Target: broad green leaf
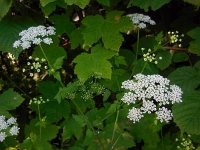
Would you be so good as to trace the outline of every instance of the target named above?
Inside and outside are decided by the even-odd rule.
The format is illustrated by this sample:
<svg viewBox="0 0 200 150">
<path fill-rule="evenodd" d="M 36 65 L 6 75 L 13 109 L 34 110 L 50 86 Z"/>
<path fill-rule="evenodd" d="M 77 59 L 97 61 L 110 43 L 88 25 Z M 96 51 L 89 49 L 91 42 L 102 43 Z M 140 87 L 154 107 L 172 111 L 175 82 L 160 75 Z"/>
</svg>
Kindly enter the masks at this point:
<svg viewBox="0 0 200 150">
<path fill-rule="evenodd" d="M 67 35 L 70 35 L 73 30 L 75 29 L 75 25 L 71 22 L 69 17 L 67 15 L 63 14 L 61 15 L 54 15 L 49 18 L 50 21 L 54 24 L 56 29 L 56 33 L 59 34 L 67 33 Z"/>
<path fill-rule="evenodd" d="M 2 18 L 7 14 L 9 10 L 12 5 L 12 2 L 14 1 L 10 0 L 0 0 L 0 7 L 1 5 L 0 14 L 0 22 Z"/>
<path fill-rule="evenodd" d="M 1 94 L 0 97 L 0 113 L 1 115 L 5 115 L 8 116 L 9 114 L 8 110 L 9 111 L 10 110 L 16 109 L 24 100 L 23 96 L 22 98 L 21 95 L 16 92 L 13 91 L 13 89 L 8 89 L 8 90 Z"/>
<path fill-rule="evenodd" d="M 99 3 L 106 6 L 110 6 L 110 0 L 97 0 L 98 2 Z"/>
<path fill-rule="evenodd" d="M 83 35 L 81 33 L 80 29 L 75 29 L 75 31 L 74 29 L 69 37 L 70 37 L 71 48 L 74 49 L 78 47 L 79 45 L 83 45 L 84 41 L 83 43 Z"/>
<path fill-rule="evenodd" d="M 89 4 L 90 0 L 65 0 L 65 4 L 66 3 L 69 5 L 73 5 L 73 4 L 78 6 L 83 9 Z"/>
<path fill-rule="evenodd" d="M 200 79 L 200 77 L 198 73 L 194 68 L 190 67 L 182 67 L 180 68 L 179 68 L 172 72 L 168 77 L 172 83 L 179 85 L 183 90 L 187 91 L 192 90 L 198 87 L 200 83 L 199 77 Z"/>
<path fill-rule="evenodd" d="M 101 38 L 102 34 L 102 28 L 104 25 L 104 18 L 102 16 L 98 15 L 94 16 L 87 16 L 82 22 L 82 23 L 85 27 L 82 32 L 83 33 L 84 43 L 84 44 L 89 45 L 93 45 L 91 44 L 95 43 Z"/>
<path fill-rule="evenodd" d="M 156 57 L 158 59 L 156 59 L 158 62 L 157 67 L 162 70 L 163 70 L 170 66 L 172 58 L 172 56 L 170 52 L 168 51 L 161 51 L 163 52 L 159 52 Z M 162 57 L 162 59 L 159 59 L 159 57 Z"/>
<path fill-rule="evenodd" d="M 40 3 L 42 6 L 43 7 L 52 2 L 57 1 L 55 0 L 40 0 Z"/>
<path fill-rule="evenodd" d="M 44 44 L 41 45 L 48 60 L 48 62 L 51 69 L 52 66 L 54 70 L 56 70 L 60 68 L 62 64 L 63 63 L 59 63 L 63 61 L 61 60 L 67 56 L 65 50 L 61 47 L 59 47 L 59 43 L 58 39 L 54 39 L 54 43 L 50 45 Z M 37 47 L 35 47 L 33 54 L 34 57 L 43 58 L 45 58 L 44 54 L 43 54 L 41 49 L 38 45 Z"/>
<path fill-rule="evenodd" d="M 108 50 L 98 45 L 92 49 L 92 50 L 91 54 L 85 53 L 83 53 L 77 56 L 73 61 L 76 65 L 74 70 L 77 75 L 79 79 L 79 80 L 84 82 L 89 78 L 94 75 L 99 75 L 103 78 L 105 79 L 109 79 L 111 78 L 112 70 L 112 66 L 110 62 L 107 60 L 109 59 L 117 53 Z"/>
<path fill-rule="evenodd" d="M 173 62 L 175 62 L 175 63 L 187 61 L 189 57 L 188 56 L 186 53 L 175 53 L 173 56 Z"/>
<path fill-rule="evenodd" d="M 184 0 L 184 1 L 197 6 L 200 6 L 200 1 L 198 0 Z"/>
<path fill-rule="evenodd" d="M 189 134 L 195 134 L 200 135 L 200 100 L 199 102 L 200 92 L 198 91 L 194 91 L 190 90 L 190 91 L 184 93 L 183 96 L 183 102 L 174 106 L 173 109 L 174 121 L 178 126 L 180 128 L 182 132 L 186 132 Z"/>
<path fill-rule="evenodd" d="M 5 52 L 9 52 L 11 53 L 17 58 L 20 53 L 22 50 L 22 48 L 17 48 L 19 49 L 13 48 L 13 43 L 20 38 L 18 36 L 21 31 L 30 27 L 30 26 L 34 26 L 37 24 L 34 21 L 29 18 L 23 17 L 10 17 L 8 18 L 4 18 L 0 23 L 0 47 L 1 51 Z"/>
<path fill-rule="evenodd" d="M 69 139 L 72 137 L 70 136 L 74 136 L 78 139 L 81 137 L 82 133 L 82 129 L 80 124 L 72 118 L 71 118 L 69 119 L 65 122 L 65 124 L 63 130 L 63 139 Z"/>
<path fill-rule="evenodd" d="M 57 82 L 57 83 L 50 81 L 43 81 L 39 83 L 38 87 L 39 91 L 42 95 L 44 98 L 48 99 L 53 100 L 59 89 L 60 84 Z"/>
<path fill-rule="evenodd" d="M 170 0 L 158 0 L 160 1 L 156 0 L 130 0 L 129 5 L 128 3 L 129 8 L 130 6 L 134 6 L 141 7 L 139 8 L 146 10 L 144 11 L 148 11 L 150 7 L 153 11 L 155 11 L 160 8 L 164 5 L 170 2 Z"/>
<path fill-rule="evenodd" d="M 193 40 L 194 38 L 194 40 L 190 42 L 189 51 L 190 52 L 195 54 L 200 55 L 200 27 L 197 27 L 192 30 L 188 32 L 188 34 Z"/>
<path fill-rule="evenodd" d="M 95 43 L 99 41 L 102 38 L 105 48 L 110 49 L 115 51 L 119 51 L 120 46 L 121 46 L 124 39 L 121 33 L 122 32 L 126 33 L 127 32 L 132 28 L 132 23 L 130 19 L 124 16 L 122 16 L 122 12 L 116 11 L 111 11 L 113 12 L 109 12 L 106 16 L 106 19 L 99 15 L 93 16 L 87 16 L 82 22 L 84 27 L 82 30 L 84 42 L 84 44 L 90 46 Z"/>
</svg>

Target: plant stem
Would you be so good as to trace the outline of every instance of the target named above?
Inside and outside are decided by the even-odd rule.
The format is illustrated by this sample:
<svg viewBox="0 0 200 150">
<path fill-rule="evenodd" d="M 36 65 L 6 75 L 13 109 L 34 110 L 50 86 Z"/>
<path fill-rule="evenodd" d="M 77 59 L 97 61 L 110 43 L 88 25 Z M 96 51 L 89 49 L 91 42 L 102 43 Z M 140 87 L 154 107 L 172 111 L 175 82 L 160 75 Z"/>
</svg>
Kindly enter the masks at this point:
<svg viewBox="0 0 200 150">
<path fill-rule="evenodd" d="M 119 110 L 117 110 L 117 113 L 114 125 L 112 136 L 111 143 L 113 142 L 115 134 L 117 123 L 119 115 Z M 112 147 L 113 147 L 113 146 L 112 145 Z"/>
<path fill-rule="evenodd" d="M 138 54 L 139 48 L 139 42 L 140 32 L 138 28 L 137 33 L 137 39 L 136 52 L 136 60 L 134 61 L 137 61 Z"/>
<path fill-rule="evenodd" d="M 40 141 L 41 139 L 41 135 L 42 131 L 41 126 L 42 121 L 41 116 L 39 104 L 37 104 L 38 113 L 39 121 L 40 121 L 39 126 L 39 131 Z"/>
<path fill-rule="evenodd" d="M 143 72 L 146 67 L 147 63 L 148 62 L 145 62 L 141 71 L 141 74 Z"/>
</svg>

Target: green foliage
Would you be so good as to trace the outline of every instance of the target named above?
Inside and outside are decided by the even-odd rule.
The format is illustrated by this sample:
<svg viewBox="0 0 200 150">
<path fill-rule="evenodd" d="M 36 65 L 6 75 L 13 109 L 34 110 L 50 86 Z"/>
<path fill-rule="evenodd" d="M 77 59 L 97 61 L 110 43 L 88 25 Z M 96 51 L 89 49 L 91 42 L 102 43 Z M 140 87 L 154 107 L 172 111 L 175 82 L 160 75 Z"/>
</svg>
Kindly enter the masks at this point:
<svg viewBox="0 0 200 150">
<path fill-rule="evenodd" d="M 168 51 L 161 51 L 163 52 L 159 52 L 156 57 L 157 57 L 158 63 L 157 65 L 159 69 L 160 68 L 162 70 L 166 69 L 167 68 L 168 68 L 171 63 L 172 58 L 172 54 Z M 160 61 L 159 57 L 163 57 L 162 58 Z"/>
<path fill-rule="evenodd" d="M 193 29 L 189 32 L 188 33 L 189 36 L 193 39 L 194 39 L 194 40 L 190 42 L 189 51 L 189 52 L 200 55 L 200 47 L 199 49 L 200 45 L 199 42 L 200 44 L 200 27 L 197 27 Z"/>
<path fill-rule="evenodd" d="M 0 21 L 1 21 L 3 17 L 7 14 L 9 10 L 12 5 L 12 0 L 8 0 L 4 1 L 6 0 L 1 0 L 0 3 L 1 8 L 0 11 Z"/>
<path fill-rule="evenodd" d="M 84 8 L 89 4 L 90 0 L 65 0 L 65 3 L 68 5 L 73 5 L 73 4 L 78 6 L 83 9 Z"/>
<path fill-rule="evenodd" d="M 129 5 L 130 6 L 135 5 L 133 6 L 141 7 L 139 8 L 146 10 L 144 11 L 148 11 L 150 7 L 153 11 L 155 11 L 160 8 L 164 5 L 170 2 L 170 0 L 158 0 L 160 1 L 154 0 L 145 0 L 147 1 L 139 0 L 130 0 Z"/>
<path fill-rule="evenodd" d="M 116 53 L 111 51 L 104 48 L 99 45 L 98 45 L 91 49 L 91 54 L 85 53 L 83 53 L 75 58 L 72 62 L 77 63 L 74 70 L 77 75 L 79 79 L 79 80 L 84 82 L 92 76 L 99 76 L 102 78 L 107 79 L 111 79 L 112 70 L 112 66 L 110 62 L 107 60 L 109 59 L 115 55 Z M 87 66 L 87 68 L 84 67 Z"/>
<path fill-rule="evenodd" d="M 23 96 L 22 98 L 21 95 L 16 92 L 13 91 L 13 89 L 8 89 L 8 90 L 4 92 L 4 93 L 0 95 L 0 111 L 1 115 L 10 116 L 9 111 L 14 109 L 18 107 L 24 100 Z"/>
<path fill-rule="evenodd" d="M 178 104 L 173 107 L 174 119 L 174 120 L 176 123 L 180 128 L 182 132 L 186 132 L 190 134 L 195 134 L 200 135 L 200 116 L 199 112 L 200 108 L 200 100 L 199 102 L 200 93 L 199 91 L 195 91 L 191 90 L 185 93 L 184 94 L 183 99 L 183 103 Z"/>
<path fill-rule="evenodd" d="M 192 4 L 198 6 L 200 6 L 200 1 L 198 0 L 184 0 L 184 1 Z"/>
<path fill-rule="evenodd" d="M 101 37 L 104 44 L 105 48 L 117 51 L 119 51 L 120 46 L 121 46 L 124 39 L 120 32 L 125 32 L 125 33 L 132 29 L 132 24 L 129 18 L 122 16 L 122 12 L 116 11 L 112 11 L 114 12 L 109 12 L 106 17 L 106 19 L 99 15 L 91 16 L 87 16 L 82 22 L 85 27 L 82 32 L 83 34 L 84 44 L 90 46 L 95 43 L 96 43 Z"/>
</svg>

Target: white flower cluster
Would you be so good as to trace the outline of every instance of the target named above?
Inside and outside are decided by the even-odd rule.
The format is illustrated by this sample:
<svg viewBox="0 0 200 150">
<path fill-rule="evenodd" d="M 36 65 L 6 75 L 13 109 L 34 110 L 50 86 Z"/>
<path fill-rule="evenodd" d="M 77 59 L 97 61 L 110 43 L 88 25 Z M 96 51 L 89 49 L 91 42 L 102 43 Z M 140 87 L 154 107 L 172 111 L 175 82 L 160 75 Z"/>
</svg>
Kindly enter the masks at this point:
<svg viewBox="0 0 200 150">
<path fill-rule="evenodd" d="M 169 31 L 168 33 L 169 41 L 170 44 L 176 44 L 179 46 L 177 47 L 182 47 L 181 41 L 182 43 L 182 39 L 184 36 L 184 34 L 181 34 L 180 36 L 179 31 L 174 31 L 176 32 L 171 31 L 173 32 Z"/>
<path fill-rule="evenodd" d="M 33 77 L 35 73 L 41 73 L 45 71 L 46 70 L 48 70 L 47 62 L 46 59 L 43 58 L 41 59 L 37 57 L 36 58 L 32 58 L 32 56 L 29 56 L 27 64 L 22 70 L 23 73 L 28 73 L 30 77 Z"/>
<path fill-rule="evenodd" d="M 30 48 L 32 44 L 34 44 L 38 45 L 43 42 L 44 43 L 48 44 L 49 46 L 52 42 L 53 43 L 52 39 L 47 36 L 54 35 L 55 35 L 55 28 L 51 26 L 47 27 L 41 25 L 36 27 L 31 27 L 26 30 L 23 30 L 23 31 L 19 33 L 20 39 L 14 42 L 13 47 L 16 48 L 20 47 L 20 45 L 23 49 L 27 49 Z"/>
<path fill-rule="evenodd" d="M 125 103 L 129 105 L 132 104 L 139 104 L 140 108 L 136 108 L 134 107 L 130 109 L 127 117 L 131 120 L 134 122 L 132 123 L 138 122 L 143 116 L 143 114 L 147 113 L 149 114 L 153 112 L 157 115 L 157 119 L 161 122 L 168 122 L 173 119 L 172 118 L 172 111 L 165 107 L 165 105 L 166 105 L 183 102 L 182 101 L 182 92 L 181 88 L 176 85 L 170 85 L 170 81 L 166 78 L 163 77 L 159 75 L 148 75 L 138 74 L 134 76 L 132 80 L 128 80 L 123 82 L 121 87 L 129 91 L 124 94 L 124 95 L 121 100 Z"/>
<path fill-rule="evenodd" d="M 129 14 L 126 16 L 130 17 L 130 18 L 135 26 L 137 26 L 137 28 L 141 29 L 145 29 L 147 26 L 147 24 L 154 25 L 156 24 L 154 20 L 152 20 L 149 16 L 137 13 L 133 13 L 135 14 Z"/>
<path fill-rule="evenodd" d="M 46 104 L 44 103 L 49 102 L 49 99 L 44 100 L 43 97 L 37 97 L 39 98 L 34 98 L 30 100 L 29 105 L 33 104 L 31 103 L 39 105 L 42 104 Z"/>
<path fill-rule="evenodd" d="M 145 49 L 146 48 L 141 48 L 143 55 L 144 62 L 145 61 L 152 62 L 156 64 L 158 64 L 158 61 L 156 59 L 156 54 L 152 53 L 152 50 L 149 48 L 147 53 L 144 53 Z M 163 57 L 159 57 L 160 61 L 162 58 Z"/>
<path fill-rule="evenodd" d="M 16 118 L 12 117 L 6 120 L 6 117 L 2 115 L 0 117 L 0 142 L 3 142 L 4 141 L 6 137 L 11 136 L 18 135 L 19 131 L 19 127 L 17 125 Z"/>
</svg>

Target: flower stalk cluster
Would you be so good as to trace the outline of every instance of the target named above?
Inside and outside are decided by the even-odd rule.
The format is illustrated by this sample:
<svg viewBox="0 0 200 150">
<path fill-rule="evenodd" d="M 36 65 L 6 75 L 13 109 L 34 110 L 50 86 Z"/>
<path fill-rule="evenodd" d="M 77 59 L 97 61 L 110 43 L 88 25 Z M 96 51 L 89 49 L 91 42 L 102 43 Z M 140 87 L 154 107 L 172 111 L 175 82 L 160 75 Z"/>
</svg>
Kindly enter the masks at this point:
<svg viewBox="0 0 200 150">
<path fill-rule="evenodd" d="M 47 69 L 48 71 L 48 65 L 46 59 L 42 58 L 42 59 L 35 57 L 37 58 L 32 58 L 32 56 L 29 56 L 28 61 L 26 65 L 22 70 L 23 73 L 27 73 L 30 77 L 33 77 L 36 72 L 37 74 L 44 73 Z"/>
<path fill-rule="evenodd" d="M 156 59 L 156 54 L 151 52 L 153 51 L 149 48 L 146 54 L 145 52 L 144 54 L 145 48 L 141 48 L 143 55 L 143 60 L 147 62 L 153 62 L 154 64 L 158 64 L 158 61 Z M 163 57 L 159 57 L 160 61 L 162 58 Z"/>
<path fill-rule="evenodd" d="M 152 114 L 150 113 L 155 113 L 157 117 L 156 117 L 160 122 L 164 122 L 164 121 L 168 123 L 172 119 L 173 115 L 171 111 L 167 106 L 171 104 L 178 103 L 182 102 L 182 92 L 181 88 L 176 85 L 171 85 L 169 80 L 159 75 L 150 75 L 136 74 L 138 75 L 134 75 L 132 80 L 128 80 L 123 82 L 121 87 L 127 90 L 127 91 L 124 95 L 121 100 L 125 103 L 129 105 L 132 104 L 136 104 L 140 107 L 133 107 L 130 109 L 127 117 L 134 123 L 139 121 L 144 115 L 145 113 Z"/>
<path fill-rule="evenodd" d="M 0 142 L 3 142 L 4 141 L 6 137 L 11 136 L 19 135 L 18 134 L 19 132 L 19 128 L 17 124 L 17 119 L 13 117 L 12 117 L 8 119 L 6 119 L 6 117 L 2 115 L 0 117 Z"/>
<path fill-rule="evenodd" d="M 147 24 L 154 25 L 157 23 L 153 20 L 147 15 L 139 14 L 140 13 L 135 13 L 133 14 L 129 14 L 127 15 L 131 20 L 134 26 L 136 26 L 136 28 L 143 29 L 145 29 L 147 26 Z"/>
<path fill-rule="evenodd" d="M 29 105 L 34 104 L 40 105 L 41 104 L 46 104 L 44 103 L 49 102 L 49 99 L 43 99 L 43 97 L 37 97 L 39 98 L 34 98 L 30 100 Z"/>
<path fill-rule="evenodd" d="M 180 36 L 179 31 L 174 31 L 176 32 L 172 31 L 170 31 L 167 33 L 169 38 L 169 43 L 175 45 L 176 45 L 180 48 L 182 47 L 182 43 L 181 45 L 182 42 L 182 38 L 184 37 L 184 34 L 181 34 Z"/>
<path fill-rule="evenodd" d="M 26 49 L 30 48 L 32 44 L 38 45 L 42 43 L 48 44 L 49 45 L 54 42 L 53 41 L 51 37 L 50 39 L 49 36 L 57 34 L 55 32 L 55 28 L 51 26 L 47 27 L 41 25 L 36 27 L 31 27 L 26 30 L 23 30 L 23 31 L 19 33 L 20 39 L 14 42 L 13 47 L 15 48 L 22 47 L 22 49 Z"/>
</svg>

